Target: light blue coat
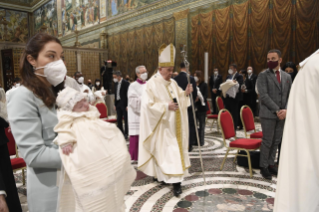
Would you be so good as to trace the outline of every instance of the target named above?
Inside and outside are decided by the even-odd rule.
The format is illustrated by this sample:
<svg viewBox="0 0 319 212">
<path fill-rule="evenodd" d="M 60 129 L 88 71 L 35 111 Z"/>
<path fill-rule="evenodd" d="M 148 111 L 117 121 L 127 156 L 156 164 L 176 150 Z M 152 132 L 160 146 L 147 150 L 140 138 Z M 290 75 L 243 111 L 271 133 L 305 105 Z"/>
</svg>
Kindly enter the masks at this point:
<svg viewBox="0 0 319 212">
<path fill-rule="evenodd" d="M 21 86 L 11 93 L 8 100 L 8 112 L 9 120 L 14 137 L 19 149 L 20 156 L 23 157 L 27 165 L 27 196 L 29 211 L 32 212 L 56 212 L 58 194 L 57 179 L 57 170 L 61 168 L 61 161 L 58 150 L 58 146 L 52 143 L 57 134 L 53 130 L 58 121 L 55 108 L 50 109 L 45 106 L 42 100 L 36 97 L 30 90 L 23 86 Z"/>
</svg>

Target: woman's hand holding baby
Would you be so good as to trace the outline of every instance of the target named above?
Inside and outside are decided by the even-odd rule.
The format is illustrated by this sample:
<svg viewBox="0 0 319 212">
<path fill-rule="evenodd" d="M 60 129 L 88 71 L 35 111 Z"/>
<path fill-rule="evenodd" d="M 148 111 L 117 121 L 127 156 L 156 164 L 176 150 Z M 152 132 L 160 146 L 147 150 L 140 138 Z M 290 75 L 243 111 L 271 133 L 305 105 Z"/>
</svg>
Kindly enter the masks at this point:
<svg viewBox="0 0 319 212">
<path fill-rule="evenodd" d="M 67 145 L 63 147 L 62 146 L 62 150 L 63 154 L 68 155 L 73 152 L 73 144 L 69 144 Z"/>
</svg>

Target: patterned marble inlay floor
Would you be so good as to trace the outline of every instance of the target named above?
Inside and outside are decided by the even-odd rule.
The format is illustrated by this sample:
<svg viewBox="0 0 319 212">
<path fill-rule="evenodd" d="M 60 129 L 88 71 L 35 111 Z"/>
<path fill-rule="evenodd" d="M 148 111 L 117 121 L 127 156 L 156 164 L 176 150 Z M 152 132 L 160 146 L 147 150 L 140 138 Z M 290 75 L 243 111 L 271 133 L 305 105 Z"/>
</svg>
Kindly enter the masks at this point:
<svg viewBox="0 0 319 212">
<path fill-rule="evenodd" d="M 204 185 L 199 156 L 199 148 L 195 146 L 190 155 L 192 166 L 189 170 L 190 174 L 182 184 L 183 194 L 178 198 L 174 197 L 171 185 L 163 185 L 157 182 L 154 182 L 152 178 L 137 170 L 137 177 L 130 190 L 125 197 L 126 208 L 126 212 L 210 212 L 253 211 L 273 211 L 273 207 L 277 180 L 274 176 L 272 181 L 266 180 L 260 176 L 258 169 L 253 170 L 254 177 L 250 178 L 248 169 L 243 167 L 238 166 L 233 162 L 234 156 L 228 156 L 224 168 L 220 172 L 220 167 L 226 151 L 221 134 L 216 131 L 216 125 L 211 129 L 209 125 L 206 130 L 205 139 L 205 144 L 201 149 L 203 157 L 204 167 L 207 185 Z M 27 211 L 26 196 L 26 187 L 21 184 L 21 173 L 15 173 L 19 193 L 24 210 Z M 244 138 L 244 131 L 236 131 L 237 138 Z M 257 132 L 261 129 L 260 124 L 256 123 Z M 132 162 L 132 165 L 136 168 L 138 162 Z"/>
</svg>

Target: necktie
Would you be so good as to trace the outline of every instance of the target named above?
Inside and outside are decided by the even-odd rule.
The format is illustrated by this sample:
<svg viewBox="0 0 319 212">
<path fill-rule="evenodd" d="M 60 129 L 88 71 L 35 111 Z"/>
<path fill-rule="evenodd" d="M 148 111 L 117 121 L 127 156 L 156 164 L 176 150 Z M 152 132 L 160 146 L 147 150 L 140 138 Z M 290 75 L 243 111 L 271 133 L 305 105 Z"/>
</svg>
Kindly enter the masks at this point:
<svg viewBox="0 0 319 212">
<path fill-rule="evenodd" d="M 281 83 L 280 76 L 280 72 L 278 71 L 276 71 L 276 75 L 278 83 Z"/>
</svg>

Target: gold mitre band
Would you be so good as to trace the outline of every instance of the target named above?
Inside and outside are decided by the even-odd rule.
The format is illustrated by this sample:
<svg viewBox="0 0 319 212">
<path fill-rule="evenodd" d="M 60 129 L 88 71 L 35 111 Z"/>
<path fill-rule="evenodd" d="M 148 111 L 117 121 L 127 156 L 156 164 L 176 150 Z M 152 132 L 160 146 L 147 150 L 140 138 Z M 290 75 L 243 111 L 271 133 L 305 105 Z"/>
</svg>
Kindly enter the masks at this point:
<svg viewBox="0 0 319 212">
<path fill-rule="evenodd" d="M 173 44 L 170 44 L 166 46 L 165 44 L 162 44 L 159 49 L 159 64 L 158 62 L 159 67 L 171 67 L 175 66 L 175 58 L 176 50 Z"/>
</svg>

